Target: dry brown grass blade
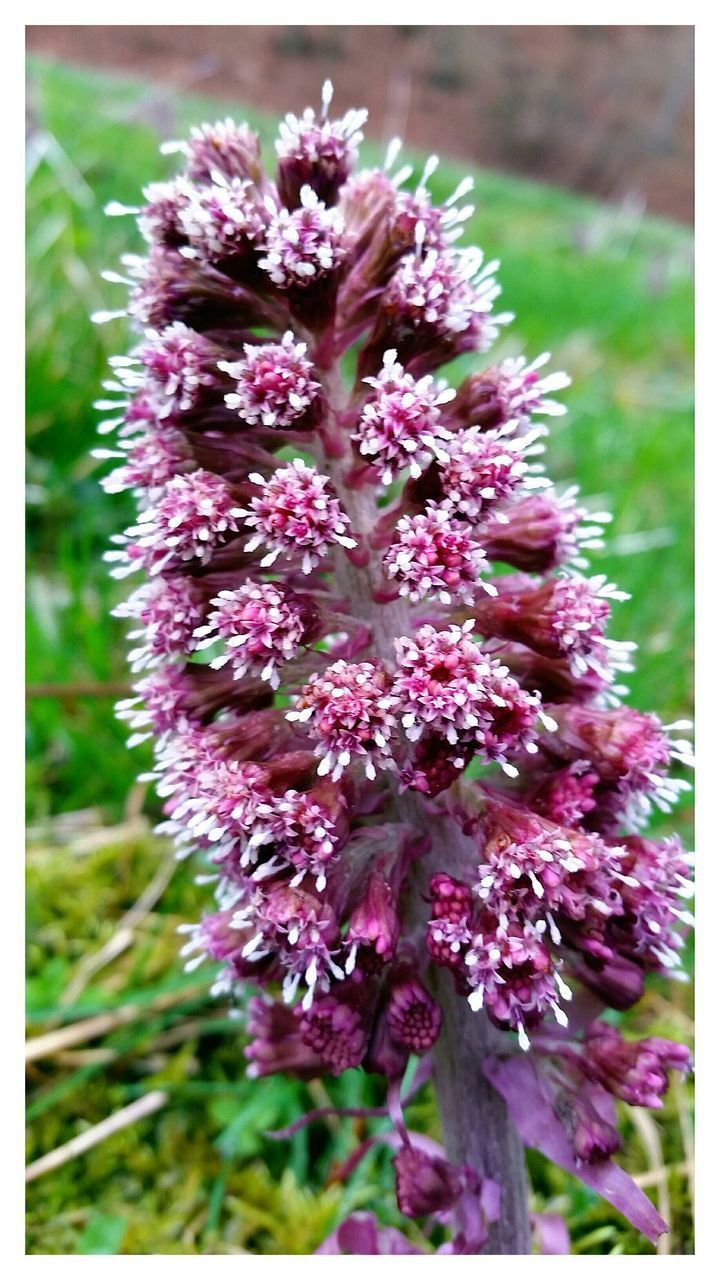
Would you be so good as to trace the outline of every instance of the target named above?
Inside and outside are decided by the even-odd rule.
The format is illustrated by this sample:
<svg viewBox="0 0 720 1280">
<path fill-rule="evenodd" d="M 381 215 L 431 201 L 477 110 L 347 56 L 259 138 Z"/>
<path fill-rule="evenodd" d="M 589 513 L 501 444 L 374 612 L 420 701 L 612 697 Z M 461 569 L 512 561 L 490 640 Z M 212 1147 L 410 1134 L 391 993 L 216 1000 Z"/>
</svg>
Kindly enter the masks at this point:
<svg viewBox="0 0 720 1280">
<path fill-rule="evenodd" d="M 637 1186 L 643 1189 L 656 1186 L 664 1179 L 666 1175 L 675 1174 L 679 1174 L 687 1176 L 690 1172 L 692 1166 L 686 1161 L 664 1166 L 661 1170 L 650 1171 L 643 1173 L 633 1175 L 633 1180 Z"/>
<path fill-rule="evenodd" d="M 77 1157 L 119 1131 L 160 1109 L 168 1101 L 168 1095 L 159 1089 L 145 1095 L 69 1141 L 40 1158 L 27 1167 L 25 1171 L 25 1181 L 29 1182 Z"/>
<path fill-rule="evenodd" d="M 25 1044 L 25 1062 L 30 1063 L 95 1039 L 147 1015 L 151 1012 L 159 1012 L 187 999 L 206 987 L 199 985 L 185 988 L 178 991 L 163 994 L 147 1005 L 129 1004 L 107 1012 L 74 1022 L 31 1039 Z"/>
<path fill-rule="evenodd" d="M 668 1231 L 660 1237 L 657 1247 L 658 1254 L 669 1255 L 672 1251 L 672 1235 L 671 1206 L 668 1181 L 668 1171 L 664 1161 L 659 1131 L 649 1112 L 640 1107 L 629 1107 L 628 1112 L 648 1158 L 648 1173 L 653 1179 L 651 1184 L 657 1187 L 659 1212 L 668 1224 Z"/>
<path fill-rule="evenodd" d="M 113 935 L 99 950 L 84 957 L 60 998 L 58 1003 L 64 1006 L 73 1004 L 93 976 L 102 968 L 116 958 L 133 943 L 136 929 L 162 895 L 170 880 L 177 865 L 175 858 L 171 856 L 166 859 L 133 905 L 120 919 Z"/>
<path fill-rule="evenodd" d="M 687 1091 L 682 1079 L 676 1078 L 673 1083 L 673 1090 L 677 1107 L 679 1124 L 684 1153 L 686 1158 L 686 1168 L 688 1183 L 688 1190 L 693 1216 L 695 1215 L 695 1155 L 693 1122 L 691 1117 Z"/>
</svg>

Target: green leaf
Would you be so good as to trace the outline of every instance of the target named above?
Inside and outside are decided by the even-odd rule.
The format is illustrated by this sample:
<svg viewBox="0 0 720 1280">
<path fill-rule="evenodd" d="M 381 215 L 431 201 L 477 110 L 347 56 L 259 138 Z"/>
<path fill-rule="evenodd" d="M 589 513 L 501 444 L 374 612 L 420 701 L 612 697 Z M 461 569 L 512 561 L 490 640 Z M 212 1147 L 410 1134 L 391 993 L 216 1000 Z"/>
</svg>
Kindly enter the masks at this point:
<svg viewBox="0 0 720 1280">
<path fill-rule="evenodd" d="M 119 1252 L 127 1224 L 126 1217 L 102 1212 L 95 1210 L 91 1215 L 78 1241 L 78 1254 L 113 1255 Z"/>
</svg>

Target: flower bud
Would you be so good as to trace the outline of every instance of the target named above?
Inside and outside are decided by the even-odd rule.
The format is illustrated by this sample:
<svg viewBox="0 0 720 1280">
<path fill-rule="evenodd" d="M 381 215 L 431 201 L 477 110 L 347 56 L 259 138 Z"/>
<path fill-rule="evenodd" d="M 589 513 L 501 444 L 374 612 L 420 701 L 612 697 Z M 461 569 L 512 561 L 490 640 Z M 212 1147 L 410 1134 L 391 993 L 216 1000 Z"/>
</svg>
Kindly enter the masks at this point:
<svg viewBox="0 0 720 1280">
<path fill-rule="evenodd" d="M 585 1036 L 582 1053 L 577 1063 L 590 1080 L 594 1080 L 616 1096 L 632 1105 L 643 1106 L 656 1109 L 662 1107 L 662 1096 L 669 1087 L 668 1071 L 673 1069 L 685 1072 L 691 1068 L 691 1056 L 687 1047 L 658 1037 L 652 1037 L 632 1043 L 625 1040 L 617 1029 L 599 1021 L 592 1024 Z"/>
<path fill-rule="evenodd" d="M 425 1053 L 434 1045 L 440 1033 L 442 1022 L 441 1010 L 421 982 L 408 971 L 401 971 L 392 980 L 388 998 L 387 1015 L 389 1031 L 395 1040 L 417 1054 Z"/>
<path fill-rule="evenodd" d="M 390 884 L 380 872 L 373 870 L 368 877 L 361 900 L 351 914 L 345 940 L 350 949 L 349 973 L 356 965 L 365 972 L 375 972 L 392 958 L 398 940 L 399 926 L 396 895 Z"/>
<path fill-rule="evenodd" d="M 300 1033 L 303 1041 L 319 1057 L 330 1074 L 339 1075 L 346 1069 L 359 1066 L 367 1051 L 369 1040 L 369 1024 L 364 1006 L 367 1002 L 364 994 L 355 983 L 349 982 L 335 987 L 333 994 L 325 995 L 314 1001 L 312 1007 L 300 1017 Z"/>
<path fill-rule="evenodd" d="M 327 119 L 327 111 L 332 95 L 332 86 L 328 80 L 324 86 L 323 109 L 320 119 L 316 119 L 314 111 L 308 107 L 300 118 L 289 113 L 280 127 L 280 136 L 275 146 L 279 159 L 277 175 L 278 190 L 283 203 L 290 209 L 296 209 L 300 203 L 302 187 L 310 187 L 319 199 L 330 205 L 334 204 L 341 188 L 346 182 L 354 166 L 357 156 L 357 149 L 363 137 L 361 128 L 367 117 L 367 110 L 349 110 L 341 120 L 331 121 Z"/>
<path fill-rule="evenodd" d="M 621 1144 L 620 1136 L 616 1128 L 600 1116 L 591 1103 L 578 1092 L 562 1090 L 555 1098 L 554 1110 L 563 1123 L 574 1152 L 579 1161 L 590 1163 L 606 1159 L 617 1151 Z"/>
<path fill-rule="evenodd" d="M 459 1171 L 447 1161 L 439 1157 L 429 1155 L 409 1144 L 403 1144 L 393 1160 L 396 1176 L 396 1196 L 400 1211 L 410 1217 L 423 1217 L 429 1214 L 446 1211 L 452 1208 L 462 1194 L 463 1182 Z"/>
</svg>

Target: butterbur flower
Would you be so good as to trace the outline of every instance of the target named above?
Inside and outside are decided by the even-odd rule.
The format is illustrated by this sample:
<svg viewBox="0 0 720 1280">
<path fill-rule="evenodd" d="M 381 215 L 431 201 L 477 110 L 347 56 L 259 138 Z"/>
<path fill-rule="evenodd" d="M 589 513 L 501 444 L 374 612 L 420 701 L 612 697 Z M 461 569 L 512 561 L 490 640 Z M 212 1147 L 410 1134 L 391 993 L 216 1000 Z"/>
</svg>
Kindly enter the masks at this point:
<svg viewBox="0 0 720 1280">
<path fill-rule="evenodd" d="M 316 674 L 300 693 L 293 710 L 287 713 L 287 718 L 307 725 L 312 736 L 320 740 L 316 752 L 320 757 L 318 772 L 322 776 L 329 772 L 335 780 L 356 758 L 362 758 L 366 775 L 371 781 L 376 775 L 376 766 L 392 767 L 391 741 L 395 731 L 390 674 L 379 664 L 367 662 L 351 663 L 341 660 L 327 668 L 322 675 Z"/>
<path fill-rule="evenodd" d="M 344 816 L 345 801 L 338 789 L 334 791 L 327 785 L 319 785 L 308 792 L 300 792 L 292 789 L 285 792 L 269 806 L 268 823 L 272 842 L 273 864 L 279 862 L 292 868 L 295 873 L 290 883 L 292 887 L 303 882 L 307 874 L 315 878 L 315 890 L 320 892 L 326 887 L 329 864 L 336 859 L 346 836 Z"/>
<path fill-rule="evenodd" d="M 672 1070 L 687 1071 L 691 1064 L 691 1055 L 686 1047 L 655 1036 L 632 1043 L 625 1041 L 618 1030 L 604 1023 L 596 1022 L 589 1028 L 583 1043 L 583 1053 L 578 1059 L 578 1066 L 588 1078 L 600 1084 L 617 1097 L 631 1104 L 656 1109 L 662 1107 L 662 1096 L 669 1086 L 668 1072 Z"/>
<path fill-rule="evenodd" d="M 258 137 L 246 124 L 236 124 L 230 117 L 224 120 L 192 127 L 189 139 L 165 143 L 160 150 L 165 154 L 181 154 L 186 160 L 188 178 L 197 183 L 208 183 L 216 172 L 228 179 L 250 179 L 256 184 L 262 181 L 264 173 L 260 160 L 260 151 Z"/>
<path fill-rule="evenodd" d="M 201 125 L 164 150 L 179 157 L 179 174 L 145 187 L 134 210 L 148 250 L 105 278 L 129 291 L 126 313 L 135 333 L 130 354 L 113 358 L 101 401 L 107 493 L 132 492 L 138 516 L 107 552 L 114 576 L 143 578 L 115 614 L 128 624 L 134 690 L 117 708 L 133 743 L 154 739 L 153 778 L 178 858 L 197 857 L 211 905 L 183 929 L 186 966 L 206 965 L 214 994 L 244 1014 L 248 1076 L 285 1072 L 305 1080 L 361 1069 L 385 1079 L 389 1120 L 369 1137 L 393 1146 L 400 1213 L 431 1218 L 445 1253 L 523 1253 L 531 1250 L 519 1135 L 530 1133 L 590 1182 L 619 1145 L 606 1101 L 660 1106 L 670 1070 L 690 1064 L 687 1050 L 655 1037 L 632 1044 L 600 1020 L 583 1036 L 568 1015 L 585 987 L 605 1006 L 628 1009 L 641 996 L 647 973 L 677 974 L 690 921 L 691 860 L 675 838 L 651 839 L 639 834 L 654 805 L 666 811 L 683 793 L 690 748 L 684 729 L 624 703 L 631 645 L 612 641 L 612 607 L 625 597 L 593 563 L 609 515 L 584 509 L 576 489 L 554 490 L 540 459 L 568 377 L 539 358 L 486 356 L 511 316 L 499 308 L 498 264 L 462 242 L 472 182 L 463 179 L 441 205 L 434 199 L 435 156 L 413 180 L 393 140 L 383 168 L 357 168 L 365 111 L 332 112 L 328 82 L 319 109 L 286 115 L 270 158 L 248 126 L 228 120 Z M 414 1082 L 435 1079 L 448 1152 L 406 1128 L 402 1085 L 412 1059 L 421 1059 Z M 396 1239 L 354 1215 L 322 1250 L 400 1251 Z M 637 1225 L 661 1229 L 638 1187 L 620 1200 L 610 1176 L 602 1189 Z M 442 378 L 442 367 L 460 355 L 474 364 L 455 390 Z M 503 1071 L 520 1077 L 500 1107 L 491 1100 Z"/>
<path fill-rule="evenodd" d="M 429 954 L 436 964 L 460 971 L 464 963 L 465 954 L 472 940 L 473 898 L 470 886 L 457 881 L 443 873 L 437 873 L 431 877 L 429 885 L 432 909 L 426 942 Z"/>
<path fill-rule="evenodd" d="M 358 147 L 363 137 L 361 130 L 367 116 L 367 110 L 349 110 L 341 120 L 328 120 L 328 110 L 333 97 L 332 84 L 327 80 L 323 86 L 321 117 L 317 119 L 314 111 L 308 107 L 299 119 L 290 112 L 280 126 L 280 135 L 275 147 L 279 159 L 277 178 L 278 191 L 283 202 L 291 210 L 300 204 L 303 186 L 309 186 L 322 201 L 329 205 L 333 204 L 355 165 Z"/>
<path fill-rule="evenodd" d="M 269 548 L 260 563 L 263 568 L 271 566 L 282 555 L 286 557 L 301 556 L 302 572 L 308 574 L 334 544 L 349 548 L 356 546 L 356 540 L 348 534 L 350 523 L 326 477 L 300 459 L 296 459 L 293 463 L 277 470 L 268 481 L 258 474 L 250 474 L 249 480 L 261 489 L 260 495 L 251 499 L 249 509 L 243 512 L 246 525 L 253 530 L 253 535 L 244 547 L 251 553 L 260 547 Z"/>
<path fill-rule="evenodd" d="M 441 603 L 448 605 L 456 601 L 471 604 L 477 592 L 495 593 L 496 587 L 484 580 L 487 562 L 484 550 L 464 524 L 454 519 L 449 509 L 429 503 L 426 513 L 412 517 L 402 517 L 395 528 L 396 538 L 385 554 L 383 565 L 388 576 L 399 584 L 399 592 L 413 601 L 419 601 L 429 596 L 437 596 Z"/>
<path fill-rule="evenodd" d="M 235 382 L 237 388 L 224 396 L 226 405 L 235 411 L 250 426 L 263 426 L 282 429 L 307 424 L 309 413 L 320 390 L 320 384 L 312 377 L 313 365 L 306 356 L 307 344 L 295 341 L 292 332 L 288 330 L 283 336 L 281 343 L 269 343 L 256 346 L 244 344 L 244 359 L 236 362 L 224 362 L 219 365 Z"/>
<path fill-rule="evenodd" d="M 95 456 L 121 458 L 122 464 L 102 479 L 102 483 L 106 493 L 116 493 L 131 490 L 144 506 L 161 496 L 165 485 L 178 474 L 193 469 L 192 455 L 184 437 L 179 431 L 169 429 L 164 432 L 150 431 L 142 435 L 134 435 L 120 443 L 120 452 L 105 450 L 95 450 Z"/>
<path fill-rule="evenodd" d="M 379 473 L 384 484 L 389 484 L 407 467 L 413 477 L 420 478 L 423 469 L 433 457 L 447 458 L 445 442 L 451 439 L 450 434 L 441 424 L 442 406 L 454 398 L 454 391 L 437 383 L 429 376 L 416 380 L 396 360 L 396 351 L 390 350 L 383 356 L 383 366 L 379 376 L 364 379 L 375 391 L 363 408 L 355 437 L 359 451 Z"/>
<path fill-rule="evenodd" d="M 202 594 L 192 580 L 180 575 L 166 575 L 142 584 L 127 601 L 117 606 L 113 612 L 117 617 L 134 619 L 140 626 L 128 633 L 128 639 L 142 642 L 128 654 L 128 658 L 133 671 L 139 671 L 149 666 L 154 666 L 165 659 L 188 655 L 195 647 L 195 632 L 204 615 Z"/>
<path fill-rule="evenodd" d="M 265 205 L 258 202 L 257 195 L 248 181 L 239 178 L 225 179 L 221 174 L 214 172 L 212 185 L 192 188 L 192 193 L 179 210 L 178 223 L 191 251 L 201 261 L 215 263 L 251 252 L 253 243 L 264 238 L 268 215 Z"/>
<path fill-rule="evenodd" d="M 555 568 L 588 568 L 585 552 L 602 549 L 603 526 L 610 517 L 605 512 L 590 514 L 576 505 L 576 490 L 570 489 L 559 496 L 550 490 L 523 498 L 501 512 L 492 514 L 484 529 L 484 546 L 489 559 L 497 559 L 527 573 L 546 573 Z"/>
<path fill-rule="evenodd" d="M 563 1090 L 556 1097 L 554 1105 L 555 1112 L 563 1123 L 576 1156 L 579 1161 L 590 1163 L 606 1159 L 620 1149 L 621 1139 L 616 1127 L 598 1113 L 591 1101 L 583 1096 L 579 1091 Z"/>
<path fill-rule="evenodd" d="M 258 266 L 267 273 L 273 284 L 281 289 L 310 288 L 323 278 L 338 270 L 346 257 L 347 249 L 342 218 L 336 209 L 326 207 L 311 187 L 306 185 L 300 190 L 300 205 L 296 210 L 276 209 L 270 204 L 271 217 L 264 235 L 264 255 L 258 259 Z"/>
<path fill-rule="evenodd" d="M 430 247 L 424 254 L 414 251 L 403 258 L 382 299 L 379 324 L 387 335 L 386 346 L 395 346 L 406 365 L 415 343 L 424 357 L 422 364 L 434 366 L 466 351 L 486 351 L 500 332 L 497 326 L 508 321 L 510 316 L 492 314 L 493 304 L 500 291 L 493 274 L 497 264 L 493 262 L 483 265 L 483 257 L 479 250 L 438 250 Z"/>
<path fill-rule="evenodd" d="M 159 418 L 164 418 L 175 412 L 183 412 L 194 408 L 201 396 L 203 387 L 212 387 L 218 380 L 216 369 L 217 349 L 210 343 L 181 322 L 177 322 L 156 333 L 148 333 L 148 340 L 139 349 L 138 358 L 145 371 L 145 388 L 156 397 Z"/>
<path fill-rule="evenodd" d="M 142 567 L 152 575 L 194 560 L 206 564 L 214 551 L 240 530 L 239 518 L 245 513 L 237 506 L 233 493 L 220 476 L 200 468 L 192 472 L 175 475 L 165 486 L 155 506 L 145 508 L 139 513 L 137 525 L 128 529 L 122 540 L 124 551 L 106 553 L 108 560 L 119 561 L 115 576 L 123 576 Z"/>
<path fill-rule="evenodd" d="M 234 590 L 224 590 L 211 601 L 206 623 L 195 630 L 196 649 L 203 649 L 219 640 L 224 641 L 224 651 L 209 664 L 216 669 L 230 663 L 234 679 L 240 679 L 248 673 L 256 674 L 276 688 L 280 681 L 279 666 L 296 656 L 306 631 L 301 602 L 270 584 L 248 581 Z"/>
<path fill-rule="evenodd" d="M 628 599 L 627 594 L 619 591 L 600 574 L 586 580 L 575 574 L 566 574 L 553 578 L 549 578 L 538 587 L 533 581 L 516 583 L 512 577 L 501 582 L 489 602 L 481 602 L 476 612 L 479 629 L 487 634 L 519 642 L 548 658 L 567 657 L 574 673 L 582 676 L 589 666 L 602 666 L 605 650 L 605 626 L 610 615 L 610 601 Z"/>
<path fill-rule="evenodd" d="M 510 423 L 500 431 L 484 431 L 478 426 L 459 431 L 448 437 L 449 441 L 440 460 L 440 487 L 445 500 L 453 509 L 472 522 L 477 522 L 499 504 L 531 487 L 543 486 L 548 483 L 543 477 L 529 474 L 531 466 L 525 459 L 535 452 L 536 433 L 528 433 L 525 437 L 512 436 L 509 429 L 516 424 Z"/>
<path fill-rule="evenodd" d="M 329 1074 L 340 1075 L 346 1069 L 359 1066 L 368 1048 L 370 1023 L 363 1008 L 364 1000 L 355 984 L 345 984 L 344 988 L 337 987 L 337 994 L 329 994 L 314 1001 L 310 1009 L 303 1012 L 300 1021 L 300 1032 L 302 1040 L 320 1058 Z"/>
<path fill-rule="evenodd" d="M 395 1040 L 415 1053 L 424 1054 L 434 1045 L 440 1033 L 442 1022 L 441 1010 L 422 983 L 409 971 L 401 969 L 392 980 L 388 998 L 387 1017 L 389 1030 Z"/>
<path fill-rule="evenodd" d="M 471 375 L 461 384 L 453 409 L 453 416 L 460 425 L 476 424 L 485 431 L 503 427 L 510 423 L 527 424 L 533 415 L 558 416 L 565 414 L 566 407 L 546 394 L 565 389 L 570 383 L 569 377 L 563 371 L 540 376 L 539 371 L 550 358 L 549 353 L 544 353 L 529 364 L 523 357 L 506 359 L 499 365 Z"/>
<path fill-rule="evenodd" d="M 346 967 L 347 973 L 352 973 L 357 964 L 362 970 L 372 971 L 388 962 L 394 954 L 399 934 L 399 920 L 396 895 L 391 885 L 379 871 L 372 871 L 369 876 L 360 901 L 350 916 L 346 938 L 350 949 Z"/>
</svg>

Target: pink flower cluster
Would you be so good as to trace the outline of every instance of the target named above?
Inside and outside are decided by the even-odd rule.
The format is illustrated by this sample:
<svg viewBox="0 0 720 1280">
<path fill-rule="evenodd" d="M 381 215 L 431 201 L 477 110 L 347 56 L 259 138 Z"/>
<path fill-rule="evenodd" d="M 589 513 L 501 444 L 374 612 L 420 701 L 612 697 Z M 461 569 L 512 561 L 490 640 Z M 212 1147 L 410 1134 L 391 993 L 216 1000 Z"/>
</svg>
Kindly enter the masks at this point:
<svg viewBox="0 0 720 1280">
<path fill-rule="evenodd" d="M 255 134 L 229 120 L 201 127 L 171 149 L 185 158 L 183 174 L 147 189 L 139 217 L 148 257 L 127 259 L 128 313 L 141 334 L 132 355 L 113 360 L 104 431 L 117 431 L 119 465 L 104 482 L 109 493 L 129 488 L 138 496 L 138 518 L 108 554 L 118 578 L 138 569 L 147 579 L 115 613 L 130 620 L 136 691 L 119 709 L 138 739 L 155 735 L 157 789 L 180 856 L 196 851 L 210 865 L 215 909 L 186 930 L 185 956 L 221 966 L 213 989 L 231 999 L 253 986 L 247 1025 L 249 1074 L 289 1071 L 305 1078 L 361 1066 L 398 1088 L 410 1055 L 435 1052 L 450 998 L 507 1032 L 507 1048 L 530 1049 L 576 1092 L 556 1108 L 585 1163 L 614 1150 L 614 1131 L 590 1109 L 577 1081 L 635 1104 L 658 1106 L 670 1067 L 687 1065 L 686 1053 L 655 1040 L 632 1046 L 602 1021 L 582 1035 L 568 1026 L 573 994 L 582 984 L 615 1009 L 639 999 L 646 973 L 676 970 L 689 918 L 690 861 L 678 842 L 640 834 L 653 808 L 668 809 L 688 784 L 673 772 L 691 753 L 655 716 L 628 707 L 616 676 L 629 668 L 629 650 L 607 636 L 612 602 L 626 598 L 600 574 L 582 575 L 608 516 L 579 508 L 574 491 L 558 494 L 542 473 L 542 418 L 565 412 L 553 395 L 569 383 L 565 375 L 542 373 L 547 357 L 501 359 L 448 388 L 435 371 L 459 354 L 485 354 L 512 316 L 497 313 L 496 263 L 456 243 L 471 209 L 457 205 L 466 183 L 441 207 L 431 201 L 431 161 L 414 193 L 387 169 L 354 172 L 364 111 L 331 120 L 327 85 L 321 115 L 287 116 L 278 140 L 276 173 L 264 171 Z M 409 1213 L 456 1212 L 479 1192 L 471 1174 L 413 1146 L 402 1128 L 397 1167 L 400 1206 Z"/>
</svg>

